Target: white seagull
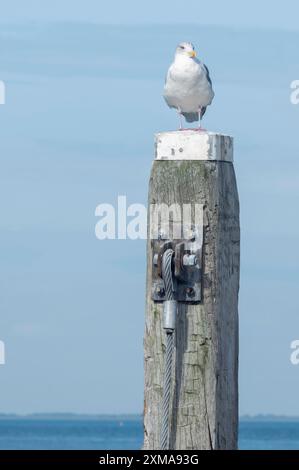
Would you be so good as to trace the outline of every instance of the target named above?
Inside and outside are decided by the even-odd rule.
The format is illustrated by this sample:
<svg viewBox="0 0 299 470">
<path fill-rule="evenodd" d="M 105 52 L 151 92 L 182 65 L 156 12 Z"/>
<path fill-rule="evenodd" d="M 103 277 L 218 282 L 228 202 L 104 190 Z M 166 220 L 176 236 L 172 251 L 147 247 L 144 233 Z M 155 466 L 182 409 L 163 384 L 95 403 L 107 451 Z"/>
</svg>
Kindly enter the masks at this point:
<svg viewBox="0 0 299 470">
<path fill-rule="evenodd" d="M 169 68 L 166 77 L 163 96 L 169 107 L 177 109 L 180 119 L 180 129 L 183 130 L 182 114 L 188 123 L 196 121 L 200 121 L 199 126 L 199 130 L 205 130 L 201 128 L 201 120 L 206 111 L 207 106 L 211 104 L 214 97 L 214 93 L 210 76 L 209 71 L 205 64 L 197 59 L 193 44 L 187 42 L 183 42 L 178 45 L 176 49 L 174 61 Z"/>
</svg>

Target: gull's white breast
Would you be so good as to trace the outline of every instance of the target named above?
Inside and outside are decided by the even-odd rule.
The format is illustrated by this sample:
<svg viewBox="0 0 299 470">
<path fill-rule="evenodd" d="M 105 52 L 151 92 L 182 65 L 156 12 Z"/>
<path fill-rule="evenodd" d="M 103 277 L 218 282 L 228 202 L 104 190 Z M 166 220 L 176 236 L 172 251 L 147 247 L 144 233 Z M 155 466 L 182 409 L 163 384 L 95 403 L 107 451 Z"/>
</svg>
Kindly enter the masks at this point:
<svg viewBox="0 0 299 470">
<path fill-rule="evenodd" d="M 197 112 L 200 107 L 205 107 L 211 104 L 214 94 L 211 84 L 208 79 L 206 67 L 202 63 L 196 60 L 190 60 L 190 58 L 180 58 L 182 57 L 176 59 L 170 67 L 168 71 L 164 89 L 164 97 L 168 105 L 178 109 L 183 112 Z"/>
</svg>

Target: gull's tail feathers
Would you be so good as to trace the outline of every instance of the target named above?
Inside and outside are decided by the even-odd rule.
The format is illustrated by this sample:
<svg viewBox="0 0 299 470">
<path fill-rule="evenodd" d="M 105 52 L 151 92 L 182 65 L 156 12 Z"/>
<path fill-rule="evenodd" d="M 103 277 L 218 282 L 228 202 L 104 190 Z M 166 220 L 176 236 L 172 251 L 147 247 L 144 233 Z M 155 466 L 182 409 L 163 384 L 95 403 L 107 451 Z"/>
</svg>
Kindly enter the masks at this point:
<svg viewBox="0 0 299 470">
<path fill-rule="evenodd" d="M 199 114 L 198 112 L 182 113 L 184 112 L 180 113 L 183 115 L 188 123 L 191 123 L 199 120 Z"/>
</svg>

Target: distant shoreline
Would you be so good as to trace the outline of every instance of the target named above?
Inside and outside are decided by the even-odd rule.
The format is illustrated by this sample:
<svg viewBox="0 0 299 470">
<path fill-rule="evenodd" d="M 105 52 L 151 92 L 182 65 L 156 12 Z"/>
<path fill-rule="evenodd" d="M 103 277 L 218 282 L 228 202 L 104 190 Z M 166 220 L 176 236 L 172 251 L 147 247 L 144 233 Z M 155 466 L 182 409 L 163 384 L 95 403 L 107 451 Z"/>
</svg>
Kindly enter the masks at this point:
<svg viewBox="0 0 299 470">
<path fill-rule="evenodd" d="M 139 421 L 142 417 L 142 415 L 134 414 L 121 414 L 117 415 L 107 414 L 95 414 L 65 413 L 36 413 L 24 414 L 4 413 L 0 413 L 0 420 L 14 419 L 27 420 L 73 420 L 98 420 L 105 421 L 103 420 L 116 421 L 120 421 L 124 420 Z"/>
<path fill-rule="evenodd" d="M 95 421 L 138 421 L 142 420 L 142 414 L 121 414 L 117 415 L 109 414 L 94 414 L 60 413 L 38 413 L 24 414 L 4 413 L 0 413 L 0 420 L 63 420 L 88 421 L 86 420 Z M 260 414 L 258 415 L 244 415 L 240 417 L 240 422 L 287 422 L 291 421 L 295 422 L 299 422 L 299 416 L 267 415 Z"/>
</svg>

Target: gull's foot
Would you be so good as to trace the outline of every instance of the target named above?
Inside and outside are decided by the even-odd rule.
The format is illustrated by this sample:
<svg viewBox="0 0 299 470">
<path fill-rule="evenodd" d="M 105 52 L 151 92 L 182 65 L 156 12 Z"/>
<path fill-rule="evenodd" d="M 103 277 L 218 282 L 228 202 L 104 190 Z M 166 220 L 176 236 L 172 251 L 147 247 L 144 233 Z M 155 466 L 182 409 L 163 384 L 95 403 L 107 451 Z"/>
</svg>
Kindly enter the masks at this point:
<svg viewBox="0 0 299 470">
<path fill-rule="evenodd" d="M 181 127 L 177 130 L 182 131 L 188 131 L 203 132 L 208 132 L 208 130 L 202 127 L 192 128 L 185 128 Z"/>
<path fill-rule="evenodd" d="M 178 130 L 183 131 L 195 131 L 199 129 L 195 128 L 181 128 Z"/>
</svg>

